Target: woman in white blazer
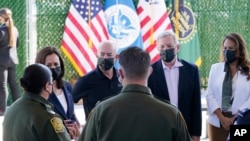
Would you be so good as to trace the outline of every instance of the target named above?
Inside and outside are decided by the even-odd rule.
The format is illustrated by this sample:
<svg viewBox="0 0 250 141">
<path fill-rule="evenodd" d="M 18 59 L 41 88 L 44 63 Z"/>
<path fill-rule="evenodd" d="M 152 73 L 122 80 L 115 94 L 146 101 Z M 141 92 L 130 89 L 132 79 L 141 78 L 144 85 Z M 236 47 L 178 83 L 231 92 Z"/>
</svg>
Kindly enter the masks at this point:
<svg viewBox="0 0 250 141">
<path fill-rule="evenodd" d="M 222 43 L 221 54 L 221 62 L 212 65 L 209 76 L 208 85 L 208 89 L 206 97 L 209 117 L 208 118 L 208 132 L 210 141 L 226 141 L 229 132 L 229 128 L 237 115 L 238 111 L 246 108 L 250 108 L 250 62 L 248 58 L 247 49 L 246 43 L 242 36 L 236 33 L 232 33 L 227 35 L 226 35 Z M 228 88 L 231 88 L 230 94 L 231 92 L 229 103 L 226 109 L 222 109 L 223 90 L 226 91 L 224 87 L 225 87 L 224 83 L 227 71 L 223 71 L 228 68 L 228 70 L 231 82 L 231 86 Z"/>
</svg>

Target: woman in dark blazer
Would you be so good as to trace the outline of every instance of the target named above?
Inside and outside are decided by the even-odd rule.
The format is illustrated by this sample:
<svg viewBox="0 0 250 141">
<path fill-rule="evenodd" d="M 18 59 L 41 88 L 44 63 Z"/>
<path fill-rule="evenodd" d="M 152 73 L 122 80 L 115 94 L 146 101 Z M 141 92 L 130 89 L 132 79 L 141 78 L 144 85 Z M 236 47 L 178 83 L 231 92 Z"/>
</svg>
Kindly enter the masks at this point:
<svg viewBox="0 0 250 141">
<path fill-rule="evenodd" d="M 53 79 L 53 91 L 50 95 L 49 99 L 47 100 L 50 101 L 54 106 L 54 111 L 60 115 L 64 120 L 67 126 L 67 127 L 71 132 L 71 137 L 74 138 L 78 136 L 79 136 L 79 123 L 77 119 L 76 118 L 74 111 L 74 105 L 72 97 L 72 89 L 71 85 L 67 82 L 63 80 L 64 72 L 65 74 L 64 64 L 61 56 L 59 50 L 54 47 L 49 46 L 40 50 L 37 55 L 35 62 L 43 64 L 49 67 L 52 73 Z"/>
<path fill-rule="evenodd" d="M 14 25 L 12 17 L 12 13 L 10 9 L 6 8 L 1 8 L 0 11 L 0 116 L 5 114 L 4 113 L 6 108 L 6 103 L 8 94 L 8 90 L 7 83 L 9 83 L 10 88 L 13 102 L 14 101 L 19 97 L 18 87 L 16 79 L 16 64 L 18 64 L 18 59 L 16 50 L 18 38 L 18 32 L 15 26 Z"/>
</svg>

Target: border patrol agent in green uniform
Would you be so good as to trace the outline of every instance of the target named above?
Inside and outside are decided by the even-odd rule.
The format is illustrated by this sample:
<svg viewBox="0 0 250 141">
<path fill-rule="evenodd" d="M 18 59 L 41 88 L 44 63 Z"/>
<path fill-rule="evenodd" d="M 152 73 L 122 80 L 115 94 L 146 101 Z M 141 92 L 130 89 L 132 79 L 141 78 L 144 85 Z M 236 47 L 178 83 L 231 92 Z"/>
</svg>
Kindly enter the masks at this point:
<svg viewBox="0 0 250 141">
<path fill-rule="evenodd" d="M 52 80 L 51 71 L 45 66 L 41 64 L 34 64 L 29 66 L 25 69 L 23 77 L 20 80 L 21 85 L 25 91 L 24 95 L 11 105 L 7 111 L 3 123 L 3 140 L 6 141 L 71 141 L 69 134 L 63 121 L 60 116 L 53 111 L 52 106 L 47 100 L 49 95 L 52 91 Z"/>
</svg>

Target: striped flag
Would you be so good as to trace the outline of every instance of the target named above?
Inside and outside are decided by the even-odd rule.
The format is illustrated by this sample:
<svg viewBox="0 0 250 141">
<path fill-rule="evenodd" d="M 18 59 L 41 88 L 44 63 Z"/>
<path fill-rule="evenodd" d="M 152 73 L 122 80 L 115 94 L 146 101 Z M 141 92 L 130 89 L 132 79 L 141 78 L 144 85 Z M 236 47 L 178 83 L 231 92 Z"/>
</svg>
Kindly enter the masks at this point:
<svg viewBox="0 0 250 141">
<path fill-rule="evenodd" d="M 156 38 L 162 31 L 167 30 L 172 30 L 171 25 L 170 19 L 169 19 L 166 7 L 165 2 L 164 0 L 140 0 L 138 4 L 137 11 L 140 21 L 142 36 L 144 49 L 148 52 L 150 53 L 151 58 L 151 62 L 155 62 L 156 61 L 160 58 L 159 53 L 156 47 L 156 41 L 155 43 Z"/>
<path fill-rule="evenodd" d="M 67 57 L 70 61 L 80 76 L 81 76 L 92 70 L 96 67 L 97 58 L 95 54 L 97 50 L 96 48 L 101 41 L 108 39 L 108 35 L 106 27 L 106 21 L 103 10 L 102 3 L 98 0 L 72 0 L 72 1 L 66 20 L 64 28 L 64 32 L 62 42 L 62 46 L 61 48 L 63 52 Z"/>
</svg>

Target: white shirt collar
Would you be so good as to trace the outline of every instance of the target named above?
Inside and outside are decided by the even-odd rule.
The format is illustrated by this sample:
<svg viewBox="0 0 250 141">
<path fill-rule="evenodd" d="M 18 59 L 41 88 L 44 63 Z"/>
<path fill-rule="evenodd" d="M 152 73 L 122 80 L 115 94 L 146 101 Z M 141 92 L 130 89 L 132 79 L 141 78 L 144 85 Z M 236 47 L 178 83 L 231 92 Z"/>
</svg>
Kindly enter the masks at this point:
<svg viewBox="0 0 250 141">
<path fill-rule="evenodd" d="M 172 68 L 177 68 L 183 66 L 183 64 L 177 59 L 177 55 L 176 54 L 175 60 L 176 60 Z M 170 69 L 165 65 L 163 60 L 161 60 L 163 68 L 164 69 Z"/>
</svg>

